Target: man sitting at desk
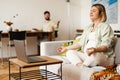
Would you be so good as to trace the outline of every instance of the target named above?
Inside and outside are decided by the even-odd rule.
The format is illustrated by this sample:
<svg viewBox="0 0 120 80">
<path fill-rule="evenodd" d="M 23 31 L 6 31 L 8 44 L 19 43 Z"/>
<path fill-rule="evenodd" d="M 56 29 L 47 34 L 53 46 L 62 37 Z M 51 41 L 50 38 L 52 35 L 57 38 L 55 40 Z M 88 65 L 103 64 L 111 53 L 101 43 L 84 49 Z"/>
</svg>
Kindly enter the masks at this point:
<svg viewBox="0 0 120 80">
<path fill-rule="evenodd" d="M 56 22 L 58 23 L 53 22 L 50 18 L 50 12 L 49 11 L 45 11 L 44 14 L 44 18 L 45 20 L 42 24 L 42 28 L 39 30 L 35 28 L 33 29 L 37 31 L 49 32 L 53 32 L 53 40 L 56 36 L 57 38 L 57 32 L 55 35 L 55 31 L 56 33 L 59 26 L 60 21 Z"/>
</svg>

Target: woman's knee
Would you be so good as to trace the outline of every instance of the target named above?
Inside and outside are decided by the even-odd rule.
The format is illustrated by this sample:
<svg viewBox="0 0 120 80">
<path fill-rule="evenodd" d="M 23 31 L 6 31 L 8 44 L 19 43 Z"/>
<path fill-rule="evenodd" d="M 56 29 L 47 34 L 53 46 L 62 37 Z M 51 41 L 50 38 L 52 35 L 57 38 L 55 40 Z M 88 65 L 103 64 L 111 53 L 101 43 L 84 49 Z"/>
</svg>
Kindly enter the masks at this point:
<svg viewBox="0 0 120 80">
<path fill-rule="evenodd" d="M 82 62 L 79 57 L 78 58 L 77 51 L 75 50 L 68 50 L 66 54 L 67 59 L 72 63 L 70 64 L 72 64 L 76 65 L 77 63 Z"/>
<path fill-rule="evenodd" d="M 87 58 L 84 62 L 85 65 L 88 66 L 92 66 L 101 65 L 105 65 L 107 61 L 107 58 L 104 54 L 100 53 L 96 53 L 95 55 L 92 55 Z"/>
</svg>

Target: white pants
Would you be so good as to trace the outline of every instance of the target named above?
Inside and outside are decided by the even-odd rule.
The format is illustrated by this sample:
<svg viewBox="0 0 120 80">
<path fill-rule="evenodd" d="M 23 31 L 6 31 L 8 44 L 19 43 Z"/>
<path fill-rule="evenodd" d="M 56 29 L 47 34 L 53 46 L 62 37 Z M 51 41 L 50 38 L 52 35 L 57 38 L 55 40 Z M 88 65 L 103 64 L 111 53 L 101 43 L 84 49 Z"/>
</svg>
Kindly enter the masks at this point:
<svg viewBox="0 0 120 80">
<path fill-rule="evenodd" d="M 68 50 L 66 54 L 66 56 L 71 63 L 75 65 L 78 63 L 84 63 L 82 64 L 86 66 L 90 66 L 103 65 L 101 66 L 109 65 L 110 60 L 109 60 L 107 56 L 102 53 L 99 53 L 93 54 L 90 56 L 87 55 L 87 53 L 81 53 L 75 50 Z M 112 60 L 111 64 L 113 64 L 114 60 Z"/>
</svg>

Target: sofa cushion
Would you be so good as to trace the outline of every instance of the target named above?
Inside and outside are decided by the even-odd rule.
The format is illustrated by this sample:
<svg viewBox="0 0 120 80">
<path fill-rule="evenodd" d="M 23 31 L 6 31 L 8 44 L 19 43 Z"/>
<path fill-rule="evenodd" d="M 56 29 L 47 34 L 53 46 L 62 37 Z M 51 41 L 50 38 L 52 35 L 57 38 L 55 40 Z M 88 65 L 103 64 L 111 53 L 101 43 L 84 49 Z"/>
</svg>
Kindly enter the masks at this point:
<svg viewBox="0 0 120 80">
<path fill-rule="evenodd" d="M 68 42 L 64 42 L 63 45 L 65 47 L 76 44 L 80 41 L 80 38 L 76 38 L 75 40 Z M 65 56 L 67 52 L 65 51 L 61 53 L 60 52 L 60 56 Z M 78 49 L 78 51 L 79 51 L 79 50 Z"/>
<path fill-rule="evenodd" d="M 63 71 L 63 80 L 90 80 L 90 78 L 92 73 L 104 70 L 106 68 L 99 66 L 90 68 L 90 67 L 83 66 L 79 67 L 76 66 L 71 64 L 67 64 L 63 65 L 63 69 L 62 67 Z"/>
</svg>

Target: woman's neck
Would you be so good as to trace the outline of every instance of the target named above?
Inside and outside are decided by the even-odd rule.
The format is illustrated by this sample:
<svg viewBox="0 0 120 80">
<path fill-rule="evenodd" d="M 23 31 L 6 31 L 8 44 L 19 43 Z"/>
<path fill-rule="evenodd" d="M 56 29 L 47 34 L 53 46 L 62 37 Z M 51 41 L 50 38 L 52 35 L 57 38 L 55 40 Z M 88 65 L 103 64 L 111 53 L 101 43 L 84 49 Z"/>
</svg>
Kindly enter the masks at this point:
<svg viewBox="0 0 120 80">
<path fill-rule="evenodd" d="M 97 25 L 101 22 L 98 20 L 94 21 L 93 22 L 94 26 L 92 27 L 97 27 Z"/>
<path fill-rule="evenodd" d="M 93 27 L 92 32 L 96 31 L 96 29 L 98 25 L 100 22 L 101 21 L 94 21 L 93 23 Z"/>
</svg>

